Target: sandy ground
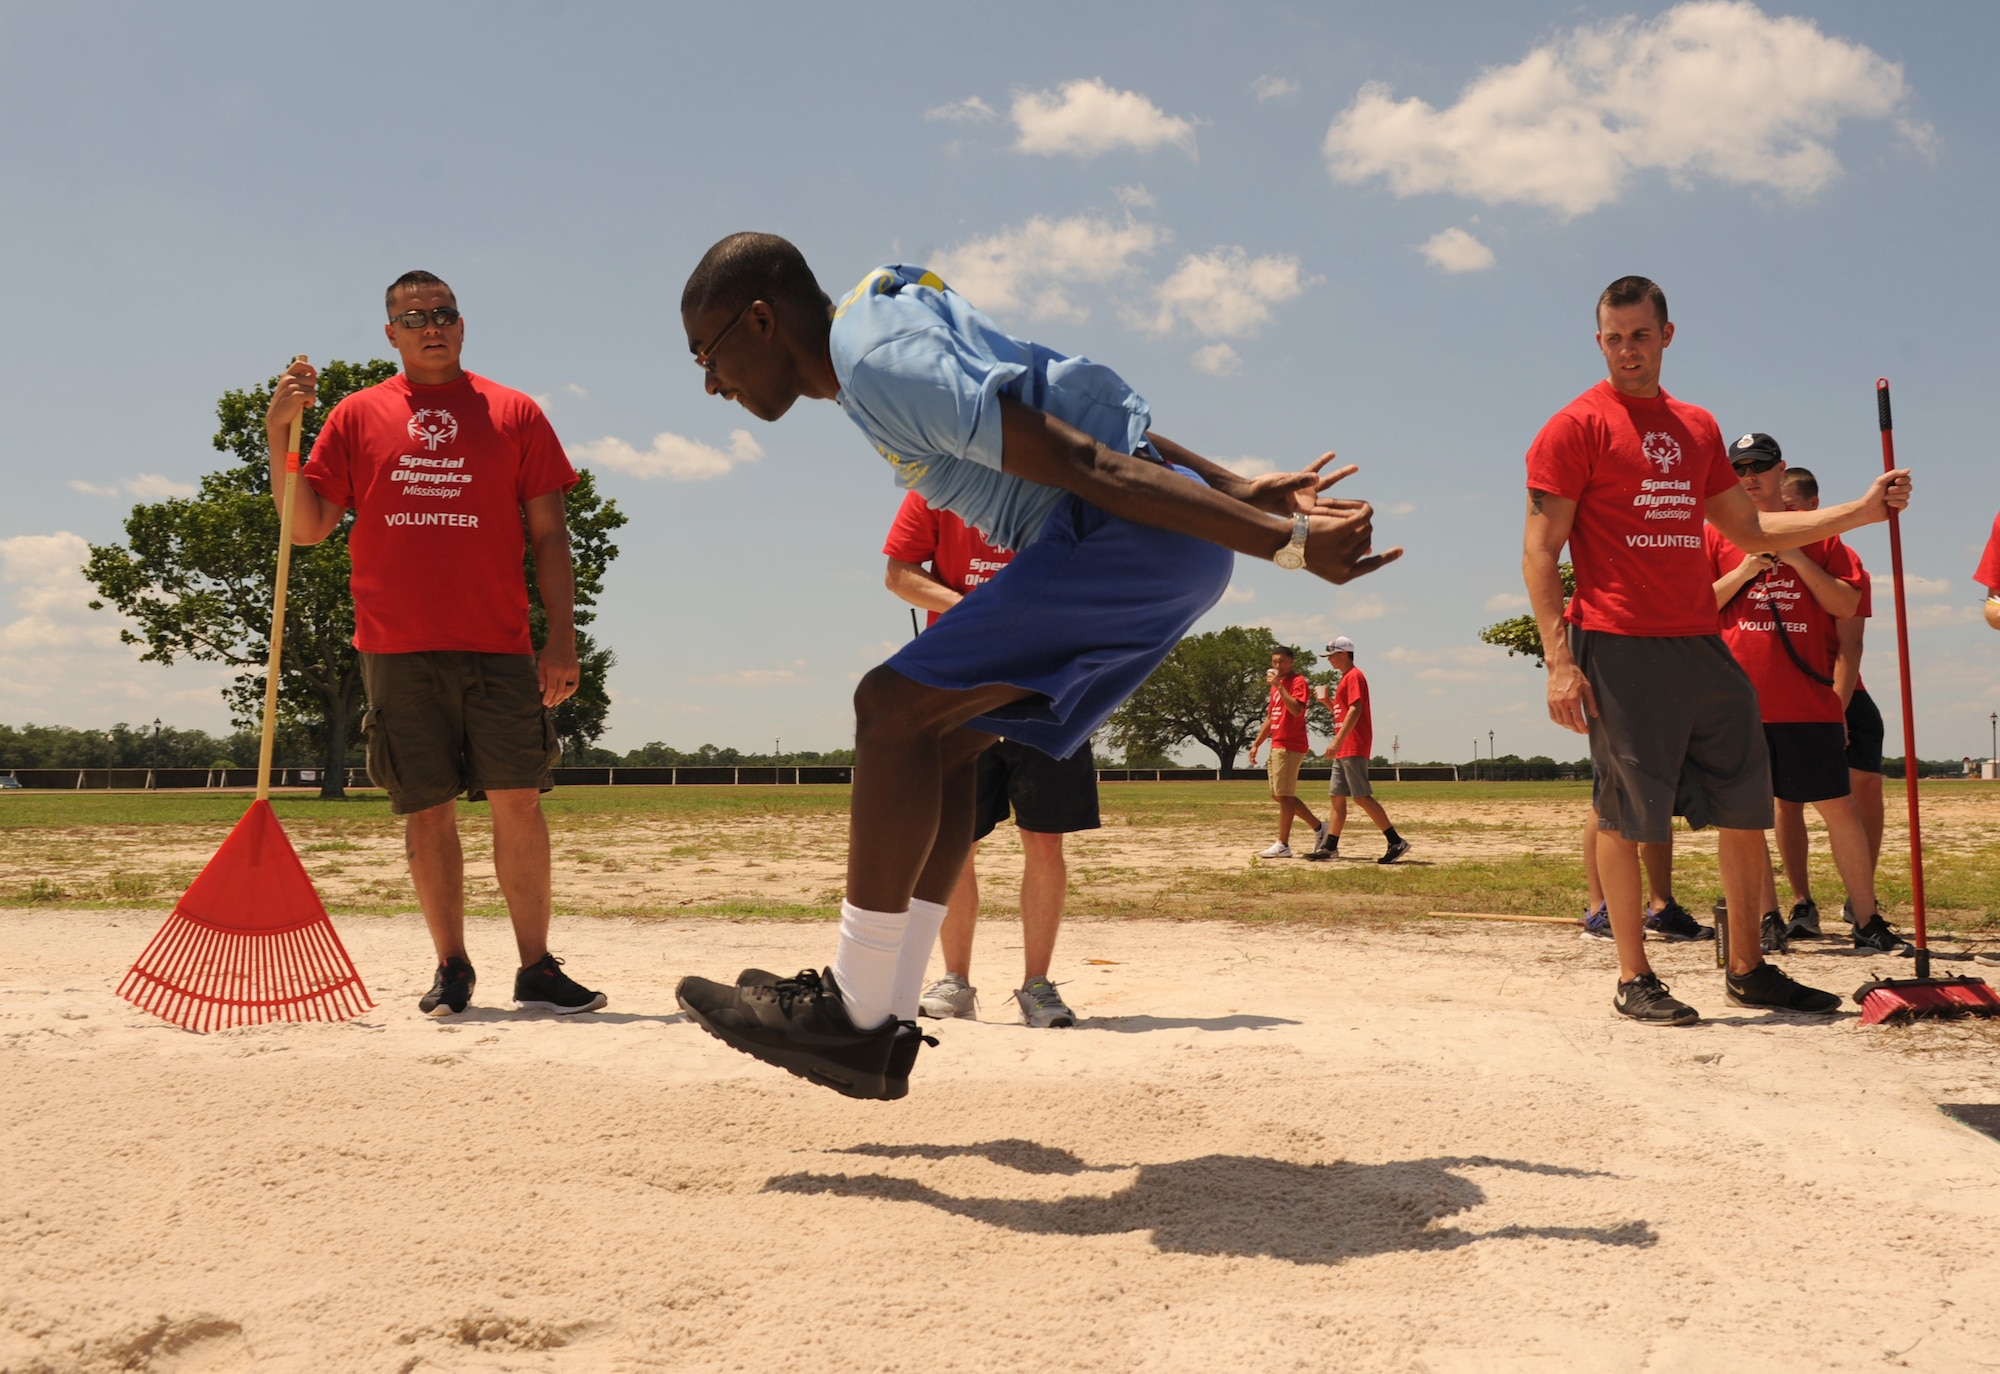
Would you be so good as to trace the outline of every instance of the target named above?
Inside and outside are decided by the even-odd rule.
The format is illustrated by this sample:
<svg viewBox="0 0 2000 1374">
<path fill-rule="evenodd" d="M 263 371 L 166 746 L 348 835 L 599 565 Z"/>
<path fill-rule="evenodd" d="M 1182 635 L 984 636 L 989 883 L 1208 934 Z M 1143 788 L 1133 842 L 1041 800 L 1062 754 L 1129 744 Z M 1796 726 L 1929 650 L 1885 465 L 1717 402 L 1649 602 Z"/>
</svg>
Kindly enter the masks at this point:
<svg viewBox="0 0 2000 1374">
<path fill-rule="evenodd" d="M 4 1174 L 0 1174 L 0 1370 L 39 1371 L 1263 1369 L 1445 1371 L 1972 1369 L 2000 1366 L 2000 1144 L 1939 1114 L 1938 1102 L 2000 1103 L 2000 1023 L 1883 1029 L 1730 1012 L 1705 947 L 1661 949 L 1666 978 L 1714 1019 L 1690 1031 L 1647 1030 L 1612 1018 L 1610 950 L 1555 928 L 1434 923 L 1308 928 L 1080 921 L 1066 932 L 1057 967 L 1084 1025 L 1039 1033 L 1009 1023 L 1004 988 L 1018 928 L 995 921 L 983 933 L 989 1021 L 947 1024 L 900 1104 L 853 1103 L 735 1055 L 682 1022 L 670 998 L 678 975 L 823 961 L 831 944 L 824 924 L 575 919 L 558 932 L 573 971 L 612 994 L 608 1012 L 563 1021 L 503 1010 L 510 959 L 504 923 L 478 921 L 473 952 L 489 973 L 472 1012 L 446 1022 L 417 1016 L 426 942 L 414 918 L 343 918 L 342 934 L 382 1005 L 357 1022 L 190 1035 L 151 1020 L 112 996 L 156 913 L 1 911 Z M 1799 953 L 1793 970 L 1843 991 L 1888 962 Z"/>
</svg>

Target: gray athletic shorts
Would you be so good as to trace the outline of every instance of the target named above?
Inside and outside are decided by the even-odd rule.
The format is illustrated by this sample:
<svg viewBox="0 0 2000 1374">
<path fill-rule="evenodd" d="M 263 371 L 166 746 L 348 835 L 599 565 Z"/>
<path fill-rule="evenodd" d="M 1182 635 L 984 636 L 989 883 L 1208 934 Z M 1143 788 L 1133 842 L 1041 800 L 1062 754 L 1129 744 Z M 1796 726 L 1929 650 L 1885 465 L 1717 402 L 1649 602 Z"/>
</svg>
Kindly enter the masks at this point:
<svg viewBox="0 0 2000 1374">
<path fill-rule="evenodd" d="M 1334 767 L 1330 777 L 1329 796 L 1359 797 L 1372 797 L 1372 787 L 1369 777 L 1369 759 L 1357 756 L 1349 756 L 1330 760 Z"/>
<path fill-rule="evenodd" d="M 1594 690 L 1600 715 L 1590 721 L 1589 737 L 1594 776 L 1594 801 L 1602 828 L 1634 841 L 1656 843 L 1671 840 L 1673 816 L 1684 816 L 1691 828 L 1770 829 L 1774 823 L 1772 778 L 1755 688 L 1718 635 L 1656 638 L 1588 631 L 1568 626 L 1572 655 Z"/>
</svg>

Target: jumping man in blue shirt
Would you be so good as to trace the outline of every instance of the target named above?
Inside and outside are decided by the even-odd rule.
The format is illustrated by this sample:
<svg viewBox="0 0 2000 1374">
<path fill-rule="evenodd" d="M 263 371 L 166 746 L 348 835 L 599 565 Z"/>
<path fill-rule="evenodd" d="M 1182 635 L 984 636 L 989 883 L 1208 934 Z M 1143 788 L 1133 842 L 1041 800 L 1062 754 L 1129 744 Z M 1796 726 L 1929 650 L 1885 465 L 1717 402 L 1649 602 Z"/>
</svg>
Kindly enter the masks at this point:
<svg viewBox="0 0 2000 1374">
<path fill-rule="evenodd" d="M 1330 452 L 1301 471 L 1244 479 L 1153 432 L 1149 405 L 1109 368 L 1009 337 L 932 273 L 904 265 L 874 269 L 835 307 L 794 245 L 771 234 L 738 233 L 714 245 L 691 274 L 681 299 L 682 324 L 709 391 L 775 422 L 801 397 L 835 401 L 890 465 L 899 484 L 977 527 L 992 545 L 1018 551 L 1010 565 L 862 681 L 856 693 L 856 747 L 845 902 L 833 965 L 786 979 L 752 968 L 731 984 L 684 978 L 676 998 L 693 1021 L 732 1047 L 856 1098 L 902 1098 L 923 1036 L 914 1021 L 929 954 L 972 842 L 976 756 L 1000 737 L 1023 742 L 1061 759 L 1075 752 L 1223 594 L 1238 551 L 1341 584 L 1393 561 L 1402 551 L 1371 552 L 1371 507 L 1322 494 L 1355 468 L 1325 471 Z"/>
</svg>

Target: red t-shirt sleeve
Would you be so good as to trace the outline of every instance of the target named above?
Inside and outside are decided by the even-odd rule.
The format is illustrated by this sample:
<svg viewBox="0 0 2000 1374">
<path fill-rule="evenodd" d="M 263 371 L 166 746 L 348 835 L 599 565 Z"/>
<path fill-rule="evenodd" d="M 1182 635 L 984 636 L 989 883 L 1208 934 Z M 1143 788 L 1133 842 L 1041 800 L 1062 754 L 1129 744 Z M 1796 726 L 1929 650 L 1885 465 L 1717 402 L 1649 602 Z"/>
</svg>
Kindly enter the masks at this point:
<svg viewBox="0 0 2000 1374">
<path fill-rule="evenodd" d="M 1571 500 L 1579 500 L 1590 476 L 1591 456 L 1595 449 L 1581 432 L 1581 422 L 1572 415 L 1561 413 L 1551 418 L 1537 435 L 1527 454 L 1527 487 Z"/>
<path fill-rule="evenodd" d="M 921 565 L 934 559 L 938 551 L 939 520 L 937 514 L 918 493 L 911 491 L 906 494 L 889 531 L 882 551 L 886 556 L 902 562 Z"/>
<path fill-rule="evenodd" d="M 577 482 L 577 473 L 570 463 L 552 426 L 539 406 L 529 399 L 523 397 L 518 418 L 521 459 L 518 475 L 517 496 L 523 503 L 551 492 L 566 491 Z"/>
<path fill-rule="evenodd" d="M 1850 548 L 1837 538 L 1828 541 L 1825 558 L 1822 563 L 1823 568 L 1831 575 L 1861 592 L 1864 606 L 1867 601 L 1867 579 L 1859 561 Z"/>
<path fill-rule="evenodd" d="M 1992 531 L 1975 575 L 1975 581 L 1994 595 L 2000 595 L 2000 515 L 1996 515 Z"/>
<path fill-rule="evenodd" d="M 301 469 L 302 475 L 321 498 L 344 509 L 353 508 L 355 504 L 352 482 L 352 440 L 349 421 L 354 413 L 344 398 L 334 409 L 322 426 Z"/>
</svg>

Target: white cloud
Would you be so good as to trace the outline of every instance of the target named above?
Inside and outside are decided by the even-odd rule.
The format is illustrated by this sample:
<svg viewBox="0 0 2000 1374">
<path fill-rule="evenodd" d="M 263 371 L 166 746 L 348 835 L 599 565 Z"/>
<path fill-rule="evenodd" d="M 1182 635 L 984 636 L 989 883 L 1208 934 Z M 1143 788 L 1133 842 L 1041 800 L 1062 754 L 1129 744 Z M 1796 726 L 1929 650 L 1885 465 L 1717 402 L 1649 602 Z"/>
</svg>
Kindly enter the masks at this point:
<svg viewBox="0 0 2000 1374">
<path fill-rule="evenodd" d="M 1169 333 L 1181 322 L 1210 337 L 1239 337 L 1253 333 L 1272 318 L 1272 306 L 1297 297 L 1308 283 L 1301 278 L 1299 260 L 1284 254 L 1251 258 L 1241 246 L 1223 246 L 1204 254 L 1189 255 L 1155 291 L 1158 308 L 1149 319 L 1140 316 L 1134 321 L 1158 333 Z"/>
<path fill-rule="evenodd" d="M 1024 153 L 1091 157 L 1123 147 L 1147 151 L 1165 144 L 1181 147 L 1192 156 L 1196 153 L 1193 122 L 1167 114 L 1141 93 L 1113 89 L 1101 79 L 1069 81 L 1057 91 L 1019 92 L 1009 110 L 1018 133 L 1014 149 Z"/>
<path fill-rule="evenodd" d="M 1411 649 L 1401 645 L 1396 645 L 1383 652 L 1385 662 L 1401 665 L 1421 666 L 1428 665 L 1456 665 L 1463 668 L 1474 668 L 1490 666 L 1504 655 L 1504 651 L 1485 645 L 1452 646 L 1432 649 Z"/>
<path fill-rule="evenodd" d="M 1216 343 L 1198 348 L 1192 356 L 1193 365 L 1199 371 L 1212 376 L 1230 376 L 1241 372 L 1242 361 L 1234 348 L 1226 343 Z"/>
<path fill-rule="evenodd" d="M 663 477 L 675 480 L 705 480 L 727 474 L 733 467 L 760 459 L 764 451 L 747 429 L 731 430 L 729 448 L 725 450 L 668 432 L 656 434 L 649 449 L 641 451 L 622 440 L 611 436 L 569 447 L 569 455 L 573 461 L 617 471 L 643 479 Z"/>
<path fill-rule="evenodd" d="M 1483 71 L 1442 111 L 1417 98 L 1397 100 L 1383 83 L 1367 83 L 1327 130 L 1323 151 L 1333 178 L 1354 183 L 1384 176 L 1398 196 L 1445 191 L 1487 203 L 1526 202 L 1572 217 L 1616 200 L 1640 170 L 1663 170 L 1680 186 L 1702 175 L 1729 183 L 1762 186 L 1801 200 L 1826 187 L 1842 170 L 1830 142 L 1844 120 L 1879 120 L 1896 115 L 1909 95 L 1902 68 L 1863 46 L 1826 35 L 1810 19 L 1768 16 L 1747 0 L 1693 0 L 1644 23 L 1631 17 L 1563 32 L 1513 65 Z M 1928 126 L 1911 124 L 1902 136 L 1921 152 L 1932 145 Z"/>
<path fill-rule="evenodd" d="M 1256 98 L 1261 102 L 1293 94 L 1299 89 L 1298 81 L 1269 73 L 1256 79 L 1252 84 L 1252 91 Z"/>
<path fill-rule="evenodd" d="M 74 479 L 68 483 L 71 488 L 84 494 L 113 499 L 124 496 L 143 501 L 156 501 L 172 498 L 186 498 L 196 494 L 198 488 L 192 484 L 175 481 L 159 474 L 139 474 L 108 485 L 102 485 Z"/>
<path fill-rule="evenodd" d="M 1976 623 L 1983 619 L 1983 608 L 1968 605 L 1928 605 L 1909 608 L 1910 625 L 1914 628 L 1923 628 Z"/>
<path fill-rule="evenodd" d="M 1249 455 L 1245 455 L 1222 465 L 1241 477 L 1255 477 L 1278 471 L 1277 465 L 1270 460 Z"/>
<path fill-rule="evenodd" d="M 1222 595 L 1219 604 L 1224 605 L 1234 605 L 1249 604 L 1255 600 L 1255 590 L 1250 588 L 1240 588 L 1232 582 Z"/>
<path fill-rule="evenodd" d="M 806 676 L 795 670 L 804 666 L 805 660 L 794 660 L 794 668 L 744 669 L 692 679 L 697 683 L 709 685 L 755 687 L 808 682 Z"/>
<path fill-rule="evenodd" d="M 1114 188 L 1114 195 L 1118 201 L 1129 209 L 1142 209 L 1151 208 L 1156 205 L 1156 197 L 1142 184 L 1135 184 Z"/>
<path fill-rule="evenodd" d="M 1446 272 L 1455 274 L 1482 271 L 1495 265 L 1495 256 L 1490 248 L 1465 229 L 1452 227 L 1439 232 L 1420 246 L 1419 250 L 1435 266 Z"/>
<path fill-rule="evenodd" d="M 1396 516 L 1405 516 L 1415 513 L 1419 508 L 1416 502 L 1399 502 L 1387 507 L 1387 513 Z"/>
<path fill-rule="evenodd" d="M 1917 576 L 1906 573 L 1904 580 L 1906 598 L 1931 597 L 1943 597 L 1952 594 L 1953 584 L 1950 579 Z M 1871 590 L 1876 597 L 1882 598 L 1885 605 L 1893 607 L 1894 583 L 1893 574 L 1870 574 Z M 1893 614 L 1892 608 L 1888 613 Z"/>
<path fill-rule="evenodd" d="M 1517 613 L 1527 610 L 1530 604 L 1529 600 L 1525 595 L 1516 593 L 1498 593 L 1486 599 L 1483 605 L 1483 610 L 1490 613 Z"/>
<path fill-rule="evenodd" d="M 1167 238 L 1163 230 L 1135 222 L 1118 223 L 1085 214 L 1061 219 L 1036 216 L 1022 225 L 962 244 L 933 257 L 932 268 L 960 294 L 984 311 L 996 314 L 1022 312 L 1033 318 L 1082 321 L 1089 313 L 1069 295 L 1075 284 L 1101 284 L 1121 278 L 1132 270 L 1132 258 L 1149 253 Z"/>
<path fill-rule="evenodd" d="M 572 382 L 564 384 L 562 390 L 570 396 L 580 399 L 587 399 L 589 395 L 587 389 L 580 385 Z"/>
<path fill-rule="evenodd" d="M 979 122 L 990 122 L 998 118 L 997 112 L 977 95 L 962 100 L 939 105 L 926 110 L 923 116 L 924 120 L 960 123 Z"/>
</svg>

